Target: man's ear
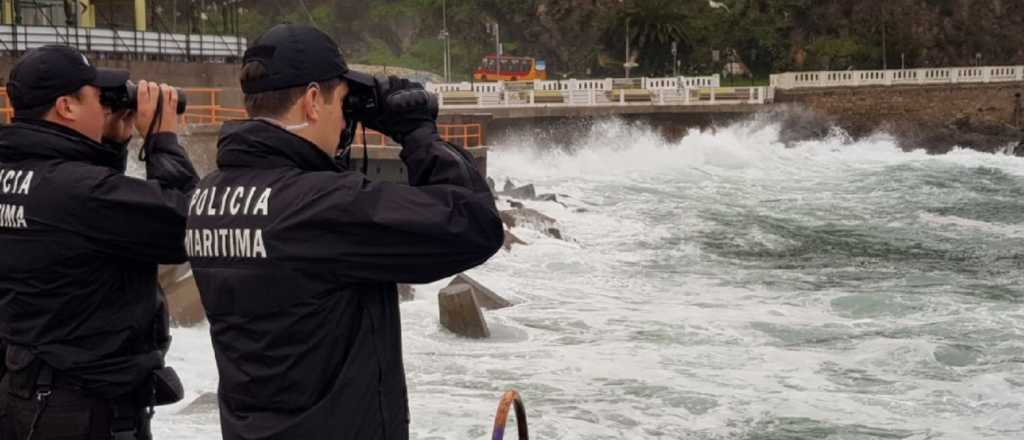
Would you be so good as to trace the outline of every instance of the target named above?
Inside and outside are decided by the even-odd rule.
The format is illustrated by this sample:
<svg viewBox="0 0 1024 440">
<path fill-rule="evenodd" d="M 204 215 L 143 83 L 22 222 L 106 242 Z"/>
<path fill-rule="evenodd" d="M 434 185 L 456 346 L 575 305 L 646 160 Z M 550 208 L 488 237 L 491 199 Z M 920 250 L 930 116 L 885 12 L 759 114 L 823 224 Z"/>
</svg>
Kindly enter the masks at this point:
<svg viewBox="0 0 1024 440">
<path fill-rule="evenodd" d="M 80 108 L 71 96 L 60 96 L 56 101 L 53 110 L 54 114 L 61 119 L 75 121 L 79 119 L 78 112 Z"/>
<path fill-rule="evenodd" d="M 320 118 L 320 111 L 323 107 L 321 92 L 319 87 L 308 87 L 303 97 L 304 111 L 308 122 L 312 124 L 318 122 Z"/>
</svg>

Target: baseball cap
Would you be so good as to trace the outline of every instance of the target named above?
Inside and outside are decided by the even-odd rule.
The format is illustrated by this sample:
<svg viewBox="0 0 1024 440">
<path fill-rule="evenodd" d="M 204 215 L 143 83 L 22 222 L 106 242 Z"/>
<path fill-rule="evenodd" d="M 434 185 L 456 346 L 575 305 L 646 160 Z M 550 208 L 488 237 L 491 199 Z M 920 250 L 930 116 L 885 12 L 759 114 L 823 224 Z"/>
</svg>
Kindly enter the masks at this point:
<svg viewBox="0 0 1024 440">
<path fill-rule="evenodd" d="M 255 40 L 253 46 L 247 49 L 243 57 L 243 64 L 257 62 L 263 65 L 266 71 L 266 76 L 258 80 L 241 81 L 244 94 L 253 94 L 308 85 L 313 82 L 320 82 L 338 78 L 373 87 L 374 83 L 372 76 L 349 69 L 336 43 L 326 34 L 312 26 L 292 24 L 283 24 L 275 26 Z"/>
<path fill-rule="evenodd" d="M 81 52 L 72 47 L 59 45 L 47 45 L 28 51 L 15 65 L 11 71 L 7 85 L 7 90 L 12 105 L 16 110 L 40 107 L 54 101 L 61 96 L 69 94 L 86 85 L 91 85 L 102 88 L 122 87 L 129 78 L 129 72 L 121 70 L 96 69 Z"/>
</svg>

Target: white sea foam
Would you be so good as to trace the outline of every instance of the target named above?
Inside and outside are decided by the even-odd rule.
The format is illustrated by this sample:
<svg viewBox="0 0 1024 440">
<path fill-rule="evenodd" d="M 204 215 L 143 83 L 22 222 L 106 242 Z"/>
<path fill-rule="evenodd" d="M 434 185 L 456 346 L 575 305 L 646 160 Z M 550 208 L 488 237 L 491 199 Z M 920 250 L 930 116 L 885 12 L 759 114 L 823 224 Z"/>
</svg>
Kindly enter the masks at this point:
<svg viewBox="0 0 1024 440">
<path fill-rule="evenodd" d="M 496 336 L 489 341 L 454 338 L 438 326 L 436 294 L 444 281 L 417 287 L 417 299 L 402 308 L 413 439 L 488 439 L 497 400 L 506 388 L 518 388 L 525 398 L 535 439 L 732 439 L 765 434 L 765 438 L 942 438 L 1007 439 L 1024 437 L 1024 369 L 1019 353 L 1024 347 L 1024 280 L 1019 273 L 1022 219 L 997 221 L 986 218 L 1024 184 L 1024 160 L 960 150 L 944 156 L 902 151 L 886 135 L 853 142 L 838 133 L 827 139 L 783 146 L 777 125 L 751 122 L 705 132 L 694 131 L 672 144 L 645 128 L 612 121 L 599 124 L 569 152 L 550 150 L 527 138 L 494 147 L 488 164 L 500 187 L 506 177 L 558 195 L 561 203 L 526 203 L 555 218 L 568 241 L 559 241 L 527 227 L 514 231 L 530 244 L 500 254 L 471 274 L 518 305 L 485 314 Z M 206 328 L 176 330 L 170 362 L 181 370 L 190 398 L 216 389 L 216 374 Z M 219 439 L 216 416 L 174 415 L 184 404 L 157 413 L 156 438 Z M 1008 186 L 1006 195 L 984 184 Z M 956 215 L 935 213 L 958 208 Z"/>
</svg>

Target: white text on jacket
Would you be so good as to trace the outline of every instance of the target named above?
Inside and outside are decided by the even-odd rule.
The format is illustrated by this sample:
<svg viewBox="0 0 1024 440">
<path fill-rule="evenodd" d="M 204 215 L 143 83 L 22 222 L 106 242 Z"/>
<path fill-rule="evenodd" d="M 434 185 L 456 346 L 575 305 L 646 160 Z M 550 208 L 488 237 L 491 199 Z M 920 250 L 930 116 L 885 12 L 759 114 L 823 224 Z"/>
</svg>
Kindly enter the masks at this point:
<svg viewBox="0 0 1024 440">
<path fill-rule="evenodd" d="M 194 229 L 190 228 L 186 230 L 185 245 L 189 258 L 267 258 L 267 252 L 263 236 L 263 230 L 258 228 L 239 228 L 223 227 L 208 229 Z M 265 217 L 269 215 L 269 206 L 272 188 L 239 187 L 212 187 L 199 190 L 194 193 L 189 206 L 189 215 L 195 217 L 212 216 Z"/>
</svg>

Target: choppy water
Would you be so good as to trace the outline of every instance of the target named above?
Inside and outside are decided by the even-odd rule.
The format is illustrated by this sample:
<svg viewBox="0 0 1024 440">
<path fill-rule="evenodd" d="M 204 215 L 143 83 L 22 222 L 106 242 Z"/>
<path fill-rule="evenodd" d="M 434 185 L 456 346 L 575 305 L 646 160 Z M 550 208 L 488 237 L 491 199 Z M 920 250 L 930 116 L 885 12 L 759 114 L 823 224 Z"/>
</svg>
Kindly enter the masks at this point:
<svg viewBox="0 0 1024 440">
<path fill-rule="evenodd" d="M 485 313 L 496 337 L 484 342 L 454 338 L 438 326 L 436 293 L 443 283 L 417 287 L 418 299 L 402 307 L 414 439 L 485 439 L 501 392 L 513 386 L 525 396 L 534 439 L 1024 439 L 1024 159 L 959 151 L 943 156 L 901 152 L 884 136 L 851 144 L 840 136 L 787 148 L 780 144 L 777 125 L 750 122 L 710 133 L 693 133 L 677 144 L 667 144 L 644 128 L 609 123 L 597 126 L 571 149 L 553 152 L 524 139 L 497 146 L 490 159 L 491 176 L 536 184 L 541 192 L 557 193 L 565 204 L 527 203 L 559 220 L 566 242 L 549 238 L 527 227 L 513 231 L 531 244 L 503 253 L 471 274 L 519 304 L 513 308 Z M 216 388 L 216 374 L 206 328 L 176 330 L 170 362 L 181 369 L 191 398 Z M 219 439 L 216 413 L 176 414 L 182 405 L 158 413 L 155 430 L 159 438 Z"/>
</svg>

